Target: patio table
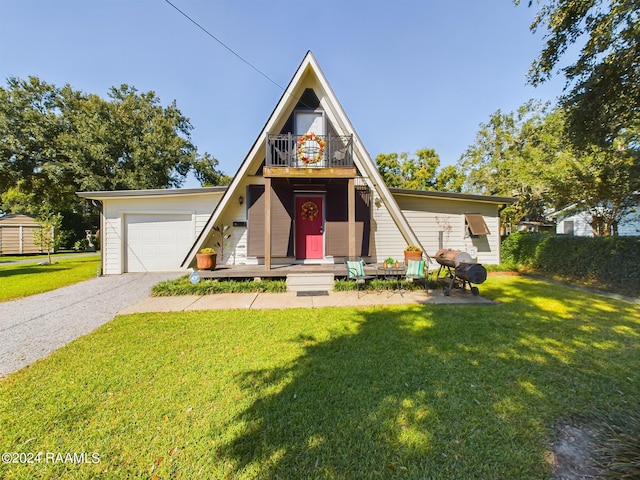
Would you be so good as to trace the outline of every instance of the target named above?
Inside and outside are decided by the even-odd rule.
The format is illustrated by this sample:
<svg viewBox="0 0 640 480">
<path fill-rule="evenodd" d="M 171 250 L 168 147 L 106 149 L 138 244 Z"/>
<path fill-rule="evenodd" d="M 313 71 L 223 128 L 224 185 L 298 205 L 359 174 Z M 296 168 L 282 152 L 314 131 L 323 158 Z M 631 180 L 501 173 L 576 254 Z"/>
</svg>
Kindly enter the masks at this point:
<svg viewBox="0 0 640 480">
<path fill-rule="evenodd" d="M 396 290 L 402 297 L 403 295 L 401 284 L 401 279 L 405 276 L 406 272 L 406 265 L 401 263 L 396 266 L 389 266 L 385 264 L 377 265 L 376 268 L 377 277 L 380 279 L 389 280 L 396 280 Z M 389 290 L 389 286 L 387 284 L 387 290 Z"/>
</svg>

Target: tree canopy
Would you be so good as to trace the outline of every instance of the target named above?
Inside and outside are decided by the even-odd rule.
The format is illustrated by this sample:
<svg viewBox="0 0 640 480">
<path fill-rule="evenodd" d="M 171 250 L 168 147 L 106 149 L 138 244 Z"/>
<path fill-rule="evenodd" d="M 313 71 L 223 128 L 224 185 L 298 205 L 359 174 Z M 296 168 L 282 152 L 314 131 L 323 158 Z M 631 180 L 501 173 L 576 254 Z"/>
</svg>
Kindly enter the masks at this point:
<svg viewBox="0 0 640 480">
<path fill-rule="evenodd" d="M 461 192 L 464 179 L 458 170 L 453 166 L 447 166 L 439 170 L 440 160 L 435 150 L 426 148 L 416 151 L 412 157 L 407 153 L 382 153 L 376 156 L 376 164 L 387 186 L 391 187 L 420 190 L 433 190 L 455 192 Z"/>
<path fill-rule="evenodd" d="M 546 30 L 545 45 L 537 59 L 533 62 L 529 75 L 529 82 L 534 85 L 542 83 L 550 78 L 571 45 L 580 46 L 576 61 L 560 69 L 566 80 L 565 94 L 561 99 L 561 103 L 567 114 L 567 129 L 577 144 L 588 145 L 611 146 L 618 136 L 629 131 L 640 132 L 640 0 L 537 0 L 541 7 L 531 26 L 532 31 Z M 514 0 L 515 5 L 522 0 Z"/>
<path fill-rule="evenodd" d="M 0 201 L 0 209 L 6 212 L 20 212 L 38 215 L 44 208 L 63 213 L 68 228 L 71 221 L 80 232 L 85 228 L 77 224 L 86 212 L 84 202 L 75 195 L 75 191 L 168 188 L 182 185 L 189 171 L 193 170 L 198 178 L 211 184 L 228 180 L 223 174 L 216 170 L 217 160 L 208 154 L 199 155 L 190 138 L 191 124 L 178 108 L 175 101 L 164 107 L 154 92 L 139 92 L 130 85 L 110 88 L 106 100 L 94 94 L 88 94 L 75 90 L 69 84 L 59 88 L 34 77 L 28 79 L 8 78 L 6 88 L 0 88 Z"/>
<path fill-rule="evenodd" d="M 481 125 L 474 144 L 467 149 L 459 163 L 459 167 L 466 176 L 465 191 L 489 195 L 515 196 L 518 201 L 502 211 L 503 221 L 514 225 L 523 220 L 543 221 L 551 212 L 567 208 L 590 213 L 592 230 L 597 235 L 617 234 L 619 221 L 637 206 L 640 187 L 640 170 L 637 150 L 632 142 L 619 138 L 613 148 L 591 145 L 587 148 L 578 148 L 565 136 L 566 116 L 562 109 L 531 100 L 514 112 L 506 113 L 498 111 L 491 116 L 489 122 Z"/>
</svg>

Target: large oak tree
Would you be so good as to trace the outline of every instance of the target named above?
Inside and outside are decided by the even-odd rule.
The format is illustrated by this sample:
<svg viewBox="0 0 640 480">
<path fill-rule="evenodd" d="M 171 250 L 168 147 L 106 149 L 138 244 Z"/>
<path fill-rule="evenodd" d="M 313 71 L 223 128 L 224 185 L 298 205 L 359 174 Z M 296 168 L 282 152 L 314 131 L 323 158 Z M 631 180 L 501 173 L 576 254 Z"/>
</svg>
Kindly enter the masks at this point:
<svg viewBox="0 0 640 480">
<path fill-rule="evenodd" d="M 624 133 L 635 132 L 637 143 L 640 130 L 640 0 L 536 0 L 541 7 L 531 26 L 532 31 L 544 30 L 545 34 L 545 44 L 538 58 L 533 62 L 529 75 L 530 84 L 536 85 L 544 82 L 553 76 L 557 67 L 563 65 L 560 71 L 566 78 L 565 95 L 560 99 L 567 116 L 568 131 L 578 145 L 612 146 L 617 137 Z M 573 63 L 564 61 L 574 55 L 571 47 L 580 48 Z M 533 4 L 533 0 L 528 0 L 529 7 Z M 522 1 L 514 0 L 515 5 Z"/>
<path fill-rule="evenodd" d="M 217 160 L 208 154 L 199 155 L 190 138 L 191 124 L 174 102 L 164 107 L 154 92 L 140 92 L 128 85 L 111 88 L 107 99 L 75 90 L 69 85 L 59 88 L 33 77 L 27 79 L 8 78 L 6 88 L 0 88 L 0 209 L 7 213 L 19 212 L 37 215 L 45 209 L 65 215 L 65 228 L 74 227 L 78 233 L 83 230 L 82 219 L 87 214 L 85 202 L 74 195 L 76 191 L 162 188 L 179 187 L 190 170 L 194 170 L 198 179 L 209 184 L 228 180 L 217 168 Z"/>
</svg>

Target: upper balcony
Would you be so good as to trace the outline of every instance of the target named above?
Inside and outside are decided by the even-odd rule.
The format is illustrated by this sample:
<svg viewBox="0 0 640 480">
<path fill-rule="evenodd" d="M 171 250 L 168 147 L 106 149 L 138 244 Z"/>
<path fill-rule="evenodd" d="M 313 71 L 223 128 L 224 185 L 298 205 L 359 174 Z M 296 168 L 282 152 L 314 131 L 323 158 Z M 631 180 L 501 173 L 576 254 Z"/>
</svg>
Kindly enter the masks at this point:
<svg viewBox="0 0 640 480">
<path fill-rule="evenodd" d="M 310 176 L 341 177 L 354 177 L 356 170 L 353 161 L 353 135 L 340 136 L 336 135 L 329 135 L 323 136 L 310 133 L 304 135 L 282 134 L 268 136 L 266 162 L 264 176 L 285 176 L 289 177 Z"/>
</svg>

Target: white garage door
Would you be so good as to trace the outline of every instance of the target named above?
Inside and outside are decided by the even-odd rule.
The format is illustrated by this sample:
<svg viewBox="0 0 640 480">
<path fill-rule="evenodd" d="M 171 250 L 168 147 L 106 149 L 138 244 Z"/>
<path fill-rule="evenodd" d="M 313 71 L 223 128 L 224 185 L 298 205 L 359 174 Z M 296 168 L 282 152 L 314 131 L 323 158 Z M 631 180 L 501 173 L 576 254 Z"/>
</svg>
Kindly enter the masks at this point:
<svg viewBox="0 0 640 480">
<path fill-rule="evenodd" d="M 125 271 L 132 272 L 171 271 L 179 270 L 184 258 L 194 241 L 194 229 L 191 215 L 187 214 L 131 214 L 125 216 L 126 235 L 125 240 L 126 248 Z"/>
</svg>

